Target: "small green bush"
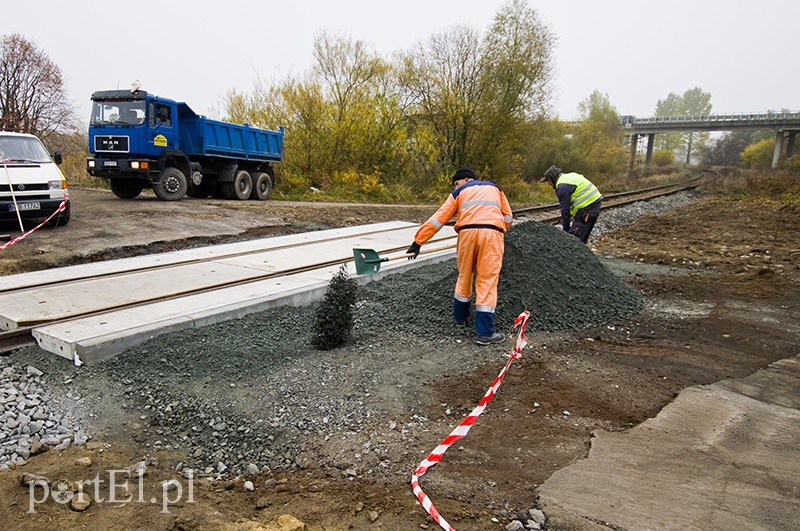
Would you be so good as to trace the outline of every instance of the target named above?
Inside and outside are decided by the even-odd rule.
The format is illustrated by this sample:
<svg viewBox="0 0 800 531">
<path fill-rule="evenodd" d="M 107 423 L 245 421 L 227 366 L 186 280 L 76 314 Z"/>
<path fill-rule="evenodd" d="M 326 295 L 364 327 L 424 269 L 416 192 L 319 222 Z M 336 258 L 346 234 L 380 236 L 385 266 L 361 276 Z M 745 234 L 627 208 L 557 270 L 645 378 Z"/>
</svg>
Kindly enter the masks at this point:
<svg viewBox="0 0 800 531">
<path fill-rule="evenodd" d="M 342 266 L 334 275 L 325 294 L 316 311 L 314 333 L 312 344 L 317 350 L 329 350 L 345 344 L 349 341 L 352 335 L 353 321 L 353 310 L 356 300 L 356 293 L 357 285 L 355 280 L 348 277 L 346 267 Z"/>
</svg>

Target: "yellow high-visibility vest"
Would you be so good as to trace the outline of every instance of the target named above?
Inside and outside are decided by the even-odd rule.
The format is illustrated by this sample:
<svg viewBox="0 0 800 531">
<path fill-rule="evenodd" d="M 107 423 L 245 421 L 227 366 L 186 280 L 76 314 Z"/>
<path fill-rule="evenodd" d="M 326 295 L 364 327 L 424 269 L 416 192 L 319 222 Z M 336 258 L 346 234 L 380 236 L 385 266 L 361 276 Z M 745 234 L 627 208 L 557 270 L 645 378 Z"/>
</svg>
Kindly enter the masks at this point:
<svg viewBox="0 0 800 531">
<path fill-rule="evenodd" d="M 576 187 L 570 198 L 571 199 L 570 214 L 574 216 L 578 210 L 591 204 L 602 197 L 596 186 L 582 175 L 574 172 L 563 174 L 559 177 L 556 183 L 556 187 L 561 184 L 565 184 L 572 185 Z"/>
</svg>

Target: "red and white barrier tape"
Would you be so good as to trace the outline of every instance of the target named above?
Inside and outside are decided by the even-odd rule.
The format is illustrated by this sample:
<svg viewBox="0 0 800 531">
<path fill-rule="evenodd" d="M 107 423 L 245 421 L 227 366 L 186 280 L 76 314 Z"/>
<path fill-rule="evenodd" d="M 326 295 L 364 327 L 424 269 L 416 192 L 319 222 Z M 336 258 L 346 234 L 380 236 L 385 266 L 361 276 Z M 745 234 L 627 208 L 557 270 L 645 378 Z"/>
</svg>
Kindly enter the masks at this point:
<svg viewBox="0 0 800 531">
<path fill-rule="evenodd" d="M 5 243 L 0 247 L 0 251 L 1 251 L 20 241 L 34 232 L 50 221 L 52 218 L 61 213 L 66 209 L 66 203 L 67 199 L 66 196 L 59 206 L 50 216 L 37 226 L 15 238 Z"/>
<path fill-rule="evenodd" d="M 492 383 L 490 387 L 477 406 L 420 464 L 411 476 L 411 484 L 413 492 L 428 514 L 430 514 L 440 527 L 446 531 L 454 531 L 453 527 L 442 517 L 430 499 L 419 486 L 419 479 L 426 473 L 428 469 L 440 462 L 444 454 L 453 443 L 466 436 L 472 426 L 483 412 L 498 390 L 507 371 L 514 360 L 522 358 L 521 352 L 527 344 L 525 329 L 530 315 L 530 311 L 526 310 L 516 318 L 512 331 L 518 330 L 517 337 L 512 351 L 506 364 Z"/>
</svg>

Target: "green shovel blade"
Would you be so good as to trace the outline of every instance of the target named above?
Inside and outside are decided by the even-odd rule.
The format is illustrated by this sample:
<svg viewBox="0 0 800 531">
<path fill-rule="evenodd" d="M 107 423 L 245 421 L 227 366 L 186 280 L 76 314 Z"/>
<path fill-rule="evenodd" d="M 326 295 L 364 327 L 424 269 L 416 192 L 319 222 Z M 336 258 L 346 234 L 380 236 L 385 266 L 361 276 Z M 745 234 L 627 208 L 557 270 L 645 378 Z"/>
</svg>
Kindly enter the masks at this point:
<svg viewBox="0 0 800 531">
<path fill-rule="evenodd" d="M 378 254 L 372 249 L 362 249 L 354 248 L 353 251 L 357 275 L 372 274 L 377 273 L 380 269 L 380 263 L 389 260 L 386 258 L 380 258 Z"/>
</svg>

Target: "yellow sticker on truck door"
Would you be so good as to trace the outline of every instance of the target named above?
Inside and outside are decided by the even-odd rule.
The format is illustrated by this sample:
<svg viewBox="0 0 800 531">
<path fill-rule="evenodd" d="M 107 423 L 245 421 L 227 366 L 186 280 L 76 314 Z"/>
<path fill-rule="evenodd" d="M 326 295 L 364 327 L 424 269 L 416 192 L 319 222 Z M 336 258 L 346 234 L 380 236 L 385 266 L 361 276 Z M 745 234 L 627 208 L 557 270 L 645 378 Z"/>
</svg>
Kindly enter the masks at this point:
<svg viewBox="0 0 800 531">
<path fill-rule="evenodd" d="M 155 136 L 153 140 L 155 146 L 164 147 L 168 146 L 167 145 L 167 140 L 165 136 L 159 134 L 159 135 Z"/>
</svg>

